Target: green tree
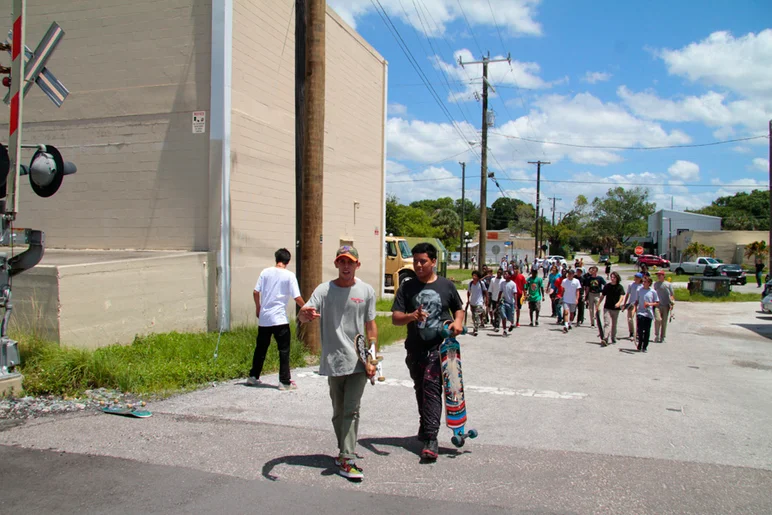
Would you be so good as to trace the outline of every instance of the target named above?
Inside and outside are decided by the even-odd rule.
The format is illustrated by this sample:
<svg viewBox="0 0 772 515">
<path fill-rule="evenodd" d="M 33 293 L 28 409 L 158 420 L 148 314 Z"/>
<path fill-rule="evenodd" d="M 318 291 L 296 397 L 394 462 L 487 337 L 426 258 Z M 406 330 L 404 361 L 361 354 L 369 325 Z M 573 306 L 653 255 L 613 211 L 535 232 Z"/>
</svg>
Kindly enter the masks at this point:
<svg viewBox="0 0 772 515">
<path fill-rule="evenodd" d="M 746 245 L 744 253 L 745 257 L 749 258 L 754 257 L 756 262 L 765 262 L 769 254 L 769 248 L 765 241 L 756 241 Z"/>
<path fill-rule="evenodd" d="M 722 227 L 727 230 L 769 230 L 770 225 L 769 214 L 770 197 L 768 190 L 753 190 L 751 193 L 739 192 L 732 196 L 719 197 L 708 206 L 691 212 L 713 216 L 722 217 Z"/>
<path fill-rule="evenodd" d="M 689 244 L 686 248 L 683 253 L 683 257 L 686 258 L 703 256 L 714 257 L 715 255 L 715 248 L 711 246 L 707 246 L 698 242 L 694 241 Z"/>
<path fill-rule="evenodd" d="M 449 197 L 442 197 L 444 198 L 432 199 L 428 199 L 412 202 L 409 207 L 419 208 L 431 214 L 439 210 L 446 209 L 453 209 L 454 205 L 454 201 Z"/>
<path fill-rule="evenodd" d="M 594 233 L 613 237 L 617 242 L 626 243 L 630 237 L 647 233 L 647 218 L 655 211 L 655 204 L 648 202 L 648 190 L 639 187 L 627 190 L 621 187 L 609 189 L 604 198 L 595 198 L 592 203 L 592 211 L 591 215 Z"/>
<path fill-rule="evenodd" d="M 518 219 L 517 211 L 518 207 L 525 204 L 522 200 L 505 197 L 500 197 L 492 204 L 488 212 L 487 227 L 490 230 L 499 230 L 506 229 L 512 223 L 516 223 Z"/>
<path fill-rule="evenodd" d="M 517 206 L 515 219 L 510 222 L 508 226 L 509 230 L 514 233 L 527 233 L 533 236 L 535 225 L 536 214 L 535 209 L 531 204 L 522 203 Z"/>
<path fill-rule="evenodd" d="M 467 198 L 465 198 L 463 203 L 464 209 L 464 218 L 466 222 L 472 222 L 479 226 L 480 218 L 480 213 L 479 206 Z M 454 208 L 457 213 L 460 218 L 461 216 L 462 208 L 461 210 L 462 203 L 460 198 L 454 201 Z"/>
<path fill-rule="evenodd" d="M 459 242 L 460 224 L 460 218 L 453 208 L 439 209 L 434 213 L 431 220 L 433 227 L 441 233 L 440 238 L 445 246 L 449 248 L 456 246 Z"/>
</svg>

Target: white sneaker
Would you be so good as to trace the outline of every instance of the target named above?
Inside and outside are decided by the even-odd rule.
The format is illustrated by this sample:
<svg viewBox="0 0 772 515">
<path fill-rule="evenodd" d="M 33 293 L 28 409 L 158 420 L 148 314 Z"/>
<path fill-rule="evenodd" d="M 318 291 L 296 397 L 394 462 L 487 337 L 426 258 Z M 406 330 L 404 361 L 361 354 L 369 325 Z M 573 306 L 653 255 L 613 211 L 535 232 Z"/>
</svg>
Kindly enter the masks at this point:
<svg viewBox="0 0 772 515">
<path fill-rule="evenodd" d="M 261 379 L 257 378 L 251 376 L 246 380 L 246 384 L 249 386 L 257 386 L 263 384 L 260 380 Z"/>
</svg>

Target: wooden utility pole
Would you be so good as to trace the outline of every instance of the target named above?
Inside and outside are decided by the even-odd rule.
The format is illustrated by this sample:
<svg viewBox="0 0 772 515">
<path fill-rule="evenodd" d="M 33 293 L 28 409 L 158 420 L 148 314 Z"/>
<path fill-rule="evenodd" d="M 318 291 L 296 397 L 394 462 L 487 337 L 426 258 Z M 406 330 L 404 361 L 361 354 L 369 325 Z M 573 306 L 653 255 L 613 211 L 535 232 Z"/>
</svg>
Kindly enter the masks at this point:
<svg viewBox="0 0 772 515">
<path fill-rule="evenodd" d="M 305 86 L 306 64 L 306 48 L 304 43 L 306 36 L 306 23 L 305 0 L 295 0 L 295 131 L 295 152 L 296 168 L 295 172 L 296 206 L 296 244 L 295 248 L 296 270 L 297 282 L 302 283 L 303 272 L 300 258 L 302 254 L 303 206 L 302 199 L 303 187 L 305 120 Z"/>
<path fill-rule="evenodd" d="M 305 99 L 301 99 L 303 106 L 302 112 L 295 115 L 302 117 L 305 125 L 303 134 L 302 167 L 300 262 L 301 275 L 300 280 L 301 293 L 304 299 L 308 299 L 314 290 L 322 281 L 323 245 L 323 180 L 324 150 L 325 88 L 325 66 L 326 0 L 298 0 L 298 15 L 302 12 L 306 13 L 305 39 L 296 39 L 296 45 L 305 45 L 305 74 L 295 79 L 304 82 Z M 321 350 L 320 326 L 317 322 L 303 326 L 301 337 L 307 347 L 315 354 Z"/>
<path fill-rule="evenodd" d="M 554 228 L 555 224 L 556 201 L 561 200 L 563 199 L 561 198 L 553 197 L 549 200 L 552 200 L 552 225 Z"/>
<path fill-rule="evenodd" d="M 460 162 L 462 169 L 462 193 L 461 218 L 460 241 L 460 252 L 459 269 L 464 268 L 464 259 L 465 233 L 465 162 Z"/>
<path fill-rule="evenodd" d="M 481 61 L 476 61 L 464 63 L 460 57 L 458 63 L 463 67 L 468 64 L 483 64 L 482 116 L 481 168 L 480 209 L 480 229 L 477 266 L 481 269 L 486 263 L 487 229 L 487 181 L 488 177 L 487 164 L 487 156 L 488 150 L 487 146 L 488 132 L 488 91 L 489 87 L 495 91 L 488 80 L 488 63 L 507 62 L 511 63 L 511 58 L 509 55 L 504 59 L 495 59 L 491 60 L 489 55 L 483 57 Z"/>
<path fill-rule="evenodd" d="M 548 165 L 552 163 L 548 162 L 543 162 L 539 160 L 535 162 L 527 162 L 530 164 L 537 164 L 537 182 L 536 205 L 536 219 L 534 237 L 535 235 L 535 249 L 534 258 L 538 257 L 539 253 L 539 231 L 540 187 L 540 173 L 541 165 L 543 164 Z"/>
</svg>

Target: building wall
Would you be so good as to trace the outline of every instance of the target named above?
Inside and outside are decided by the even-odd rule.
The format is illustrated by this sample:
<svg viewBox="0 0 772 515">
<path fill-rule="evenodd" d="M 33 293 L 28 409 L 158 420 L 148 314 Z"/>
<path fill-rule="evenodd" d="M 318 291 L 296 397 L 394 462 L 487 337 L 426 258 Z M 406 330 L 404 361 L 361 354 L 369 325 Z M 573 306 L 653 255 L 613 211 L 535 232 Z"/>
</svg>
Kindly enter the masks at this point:
<svg viewBox="0 0 772 515">
<path fill-rule="evenodd" d="M 674 253 L 673 244 L 679 232 L 690 231 L 721 231 L 721 218 L 706 215 L 668 210 L 661 210 L 649 216 L 648 221 L 648 232 L 657 255 L 668 254 L 669 259 L 673 260 L 676 256 L 669 256 Z"/>
<path fill-rule="evenodd" d="M 704 245 L 714 247 L 716 251 L 715 257 L 727 263 L 743 264 L 753 264 L 754 258 L 744 256 L 745 246 L 755 241 L 768 241 L 769 233 L 765 231 L 686 231 L 674 238 L 679 260 L 688 245 L 693 242 L 698 242 Z"/>
<path fill-rule="evenodd" d="M 192 111 L 209 109 L 210 89 L 211 0 L 78 0 L 27 0 L 27 46 L 34 49 L 52 21 L 57 21 L 66 33 L 47 66 L 72 92 L 61 108 L 57 109 L 36 85 L 25 98 L 23 143 L 48 143 L 58 147 L 66 159 L 78 165 L 77 175 L 67 177 L 57 195 L 45 200 L 35 196 L 22 177 L 18 225 L 44 230 L 49 247 L 70 248 L 111 248 L 207 250 L 208 244 L 208 184 L 209 134 L 192 134 Z M 0 11 L 8 14 L 6 26 L 10 27 L 11 0 L 0 0 Z M 7 134 L 8 109 L 2 109 L 0 130 Z M 30 159 L 32 151 L 24 152 L 24 162 Z"/>
<path fill-rule="evenodd" d="M 274 251 L 284 246 L 295 254 L 295 186 L 294 21 L 293 0 L 235 0 L 234 5 L 232 163 L 232 308 L 234 321 L 254 321 L 253 288 L 261 269 L 274 265 Z M 333 264 L 335 251 L 342 241 L 351 241 L 359 249 L 362 266 L 358 275 L 378 291 L 382 276 L 383 142 L 384 93 L 386 64 L 380 55 L 328 8 L 326 22 L 326 80 L 323 277 L 326 281 L 338 276 Z M 298 257 L 294 255 L 289 269 L 296 270 Z"/>
</svg>

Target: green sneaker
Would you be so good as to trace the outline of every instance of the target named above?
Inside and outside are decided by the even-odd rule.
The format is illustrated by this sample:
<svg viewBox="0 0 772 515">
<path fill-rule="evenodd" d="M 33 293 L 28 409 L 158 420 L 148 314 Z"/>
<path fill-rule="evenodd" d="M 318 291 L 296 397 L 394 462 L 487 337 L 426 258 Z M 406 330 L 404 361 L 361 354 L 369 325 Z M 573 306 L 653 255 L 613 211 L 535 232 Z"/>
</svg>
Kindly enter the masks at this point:
<svg viewBox="0 0 772 515">
<path fill-rule="evenodd" d="M 340 458 L 335 460 L 338 467 L 338 473 L 342 476 L 348 479 L 353 480 L 362 480 L 364 477 L 363 470 L 356 465 L 353 459 Z"/>
</svg>

